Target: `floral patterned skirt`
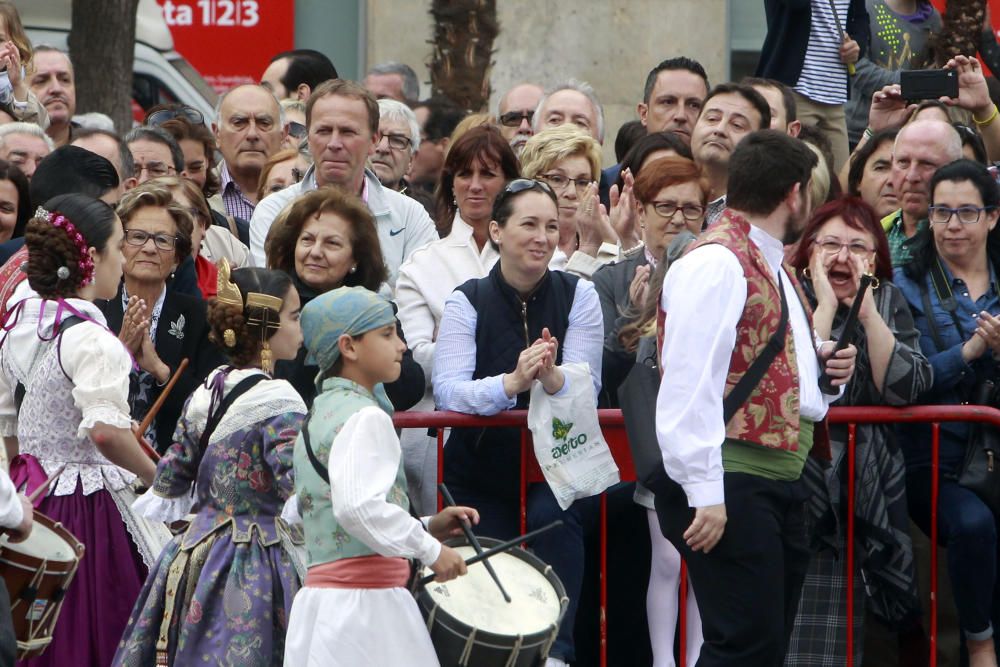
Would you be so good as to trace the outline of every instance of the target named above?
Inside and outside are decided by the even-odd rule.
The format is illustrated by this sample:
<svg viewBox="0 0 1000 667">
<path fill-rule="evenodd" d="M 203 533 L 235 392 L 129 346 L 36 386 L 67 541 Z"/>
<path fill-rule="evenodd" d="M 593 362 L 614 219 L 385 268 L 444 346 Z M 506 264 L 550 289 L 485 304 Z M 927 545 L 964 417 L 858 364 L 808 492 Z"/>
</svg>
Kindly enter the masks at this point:
<svg viewBox="0 0 1000 667">
<path fill-rule="evenodd" d="M 156 566 L 150 573 L 135 605 L 113 662 L 115 666 L 146 667 L 156 664 L 157 653 L 166 654 L 167 664 L 180 666 L 235 665 L 242 667 L 267 667 L 281 664 L 289 610 L 301 583 L 291 556 L 280 543 L 264 547 L 256 538 L 240 543 L 233 540 L 231 527 L 227 526 L 187 549 L 181 549 L 182 535 L 177 536 L 164 550 Z"/>
</svg>

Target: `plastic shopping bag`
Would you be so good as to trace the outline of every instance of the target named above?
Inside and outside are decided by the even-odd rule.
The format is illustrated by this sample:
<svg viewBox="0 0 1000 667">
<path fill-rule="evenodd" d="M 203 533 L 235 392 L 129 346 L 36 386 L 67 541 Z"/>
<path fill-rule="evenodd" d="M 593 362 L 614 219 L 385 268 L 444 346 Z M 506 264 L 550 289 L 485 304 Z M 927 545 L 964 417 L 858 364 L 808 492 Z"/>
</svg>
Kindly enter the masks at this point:
<svg viewBox="0 0 1000 667">
<path fill-rule="evenodd" d="M 549 395 L 537 379 L 532 385 L 528 415 L 528 424 L 533 436 L 535 456 L 545 477 L 560 507 L 565 510 L 577 499 L 599 494 L 620 480 L 619 471 L 601 431 L 598 420 L 590 371 L 588 363 L 573 363 L 560 366 L 568 385 L 561 395 Z"/>
</svg>

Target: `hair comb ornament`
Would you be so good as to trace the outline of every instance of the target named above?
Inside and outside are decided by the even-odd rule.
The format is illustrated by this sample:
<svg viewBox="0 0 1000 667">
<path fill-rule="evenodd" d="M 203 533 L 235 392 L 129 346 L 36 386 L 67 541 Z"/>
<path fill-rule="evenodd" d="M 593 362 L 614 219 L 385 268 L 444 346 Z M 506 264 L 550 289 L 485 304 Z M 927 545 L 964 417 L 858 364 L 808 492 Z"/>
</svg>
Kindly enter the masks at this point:
<svg viewBox="0 0 1000 667">
<path fill-rule="evenodd" d="M 244 306 L 243 300 L 240 292 L 238 288 L 231 280 L 231 270 L 229 262 L 225 257 L 218 262 L 217 293 L 216 297 L 218 301 L 236 306 L 242 310 Z"/>
<path fill-rule="evenodd" d="M 77 264 L 81 275 L 81 286 L 85 286 L 93 282 L 95 267 L 86 240 L 69 219 L 57 211 L 49 211 L 40 206 L 36 210 L 34 217 L 45 221 L 54 226 L 63 230 L 76 247 L 78 254 Z M 61 272 L 57 272 L 57 276 L 62 280 L 69 278 L 68 267 L 59 267 L 67 269 L 67 274 L 64 278 Z"/>
</svg>

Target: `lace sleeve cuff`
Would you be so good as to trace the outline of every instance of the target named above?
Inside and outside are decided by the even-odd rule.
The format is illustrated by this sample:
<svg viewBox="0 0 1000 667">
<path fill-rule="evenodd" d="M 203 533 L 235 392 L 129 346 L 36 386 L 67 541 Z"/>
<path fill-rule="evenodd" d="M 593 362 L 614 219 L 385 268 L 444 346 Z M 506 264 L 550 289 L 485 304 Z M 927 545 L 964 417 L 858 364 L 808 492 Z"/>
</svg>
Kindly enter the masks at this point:
<svg viewBox="0 0 1000 667">
<path fill-rule="evenodd" d="M 14 417 L 0 417 L 0 437 L 12 437 L 17 435 L 17 419 Z"/>
<path fill-rule="evenodd" d="M 168 523 L 184 519 L 190 513 L 195 501 L 193 494 L 186 494 L 182 496 L 173 498 L 166 498 L 155 494 L 154 489 L 149 489 L 132 504 L 132 510 L 137 514 L 150 520 Z"/>
<path fill-rule="evenodd" d="M 89 406 L 83 413 L 83 417 L 78 430 L 78 437 L 88 437 L 92 428 L 98 423 L 102 423 L 113 427 L 125 429 L 130 429 L 132 425 L 131 420 L 127 414 L 122 413 L 118 407 L 113 404 L 108 403 Z M 2 423 L 0 423 L 0 428 L 2 428 Z"/>
</svg>

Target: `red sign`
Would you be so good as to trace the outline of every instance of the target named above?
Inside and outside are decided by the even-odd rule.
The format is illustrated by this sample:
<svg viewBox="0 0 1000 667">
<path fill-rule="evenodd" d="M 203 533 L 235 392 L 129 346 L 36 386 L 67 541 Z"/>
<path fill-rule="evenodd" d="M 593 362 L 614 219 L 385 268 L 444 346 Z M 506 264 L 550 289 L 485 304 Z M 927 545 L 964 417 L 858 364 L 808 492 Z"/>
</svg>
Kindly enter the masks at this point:
<svg viewBox="0 0 1000 667">
<path fill-rule="evenodd" d="M 185 57 L 218 92 L 223 92 L 237 85 L 258 82 L 274 54 L 294 48 L 294 2 L 287 0 L 158 0 L 172 35 L 176 50 Z"/>
</svg>

